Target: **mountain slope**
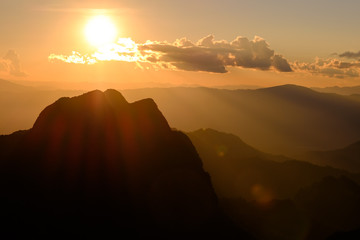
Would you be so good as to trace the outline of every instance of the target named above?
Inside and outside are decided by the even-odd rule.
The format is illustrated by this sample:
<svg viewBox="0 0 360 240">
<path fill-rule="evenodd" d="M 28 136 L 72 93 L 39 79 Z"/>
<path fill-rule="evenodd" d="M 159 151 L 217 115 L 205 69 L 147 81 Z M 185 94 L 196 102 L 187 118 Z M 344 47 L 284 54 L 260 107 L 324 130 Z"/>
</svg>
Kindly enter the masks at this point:
<svg viewBox="0 0 360 240">
<path fill-rule="evenodd" d="M 312 88 L 315 90 L 320 92 L 333 93 L 344 95 L 360 94 L 360 86 L 342 87 L 334 86 L 334 87 L 316 88 Z"/>
<path fill-rule="evenodd" d="M 3 91 L 20 91 L 31 90 L 31 87 L 25 86 L 15 83 L 1 79 L 0 80 L 0 89 Z"/>
<path fill-rule="evenodd" d="M 336 169 L 328 167 L 320 167 L 306 162 L 298 161 L 279 156 L 271 155 L 258 151 L 242 142 L 239 138 L 231 134 L 227 134 L 209 129 L 203 129 L 193 132 L 187 133 L 197 150 L 204 163 L 204 169 L 210 173 L 214 187 L 219 197 L 230 198 L 236 198 L 240 197 L 249 200 L 255 200 L 261 202 L 268 202 L 274 199 L 282 199 L 293 198 L 300 189 L 309 186 L 327 176 L 337 176 L 346 175 L 360 183 L 360 176 Z"/>
<path fill-rule="evenodd" d="M 359 140 L 360 134 L 360 102 L 353 96 L 342 96 L 334 94 L 316 92 L 310 89 L 293 85 L 286 85 L 269 88 L 252 90 L 232 90 L 182 87 L 170 88 L 156 88 L 125 90 L 121 91 L 130 102 L 148 98 L 154 99 L 172 127 L 186 131 L 192 131 L 203 127 L 217 129 L 221 131 L 234 133 L 240 136 L 248 143 L 263 151 L 279 154 L 285 154 L 293 156 L 299 153 L 315 150 L 322 151 L 341 148 Z M 8 134 L 16 130 L 30 128 L 35 120 L 39 112 L 50 103 L 62 96 L 76 96 L 84 91 L 40 91 L 35 89 L 20 91 L 7 91 L 0 88 L 0 134 Z"/>
<path fill-rule="evenodd" d="M 0 136 L 1 167 L 0 178 L 2 192 L 1 205 L 1 217 L 8 232 L 17 227 L 36 235 L 40 231 L 36 226 L 43 225 L 42 232 L 50 234 L 56 232 L 66 234 L 74 232 L 86 236 L 109 234 L 136 237 L 152 236 L 165 237 L 169 234 L 176 236 L 190 233 L 201 236 L 213 235 L 219 228 L 231 234 L 231 227 L 226 227 L 217 205 L 217 200 L 208 175 L 202 168 L 202 162 L 191 142 L 184 134 L 171 130 L 166 120 L 158 109 L 153 100 L 147 99 L 129 104 L 120 93 L 114 90 L 104 91 L 93 91 L 77 97 L 60 99 L 43 110 L 30 130 L 18 132 L 8 136 Z"/>
<path fill-rule="evenodd" d="M 270 240 L 277 239 L 287 240 L 292 239 L 325 239 L 336 232 L 341 231 L 349 231 L 359 228 L 360 224 L 359 212 L 360 186 L 360 175 L 328 167 L 322 167 L 284 157 L 266 154 L 253 148 L 234 135 L 223 133 L 210 129 L 203 129 L 186 134 L 190 137 L 204 162 L 204 169 L 210 173 L 215 190 L 224 209 L 234 222 L 253 235 L 258 239 Z"/>
<path fill-rule="evenodd" d="M 302 156 L 301 158 L 308 161 L 324 166 L 330 166 L 346 170 L 351 172 L 360 173 L 360 141 L 348 146 L 344 148 L 330 151 L 316 151 L 310 152 Z"/>
<path fill-rule="evenodd" d="M 31 128 L 39 113 L 48 105 L 60 98 L 65 96 L 72 97 L 84 93 L 84 91 L 67 90 L 42 90 L 34 87 L 30 87 L 17 84 L 4 80 L 0 80 L 0 135 L 5 134 L 10 134 L 18 130 Z"/>
<path fill-rule="evenodd" d="M 360 102 L 354 100 L 349 97 L 332 94 L 316 92 L 308 88 L 291 85 L 286 85 L 269 88 L 252 90 L 226 90 L 203 88 L 141 89 L 127 90 L 123 92 L 127 99 L 136 100 L 146 96 L 154 99 L 172 126 L 185 131 L 192 131 L 203 127 L 217 129 L 221 131 L 234 133 L 240 136 L 248 143 L 263 151 L 274 153 L 283 153 L 292 154 L 312 150 L 328 150 L 342 147 L 358 140 L 360 136 Z"/>
<path fill-rule="evenodd" d="M 313 185 L 303 189 L 296 195 L 295 200 L 300 207 L 304 209 L 304 211 L 310 220 L 312 227 L 309 234 L 311 239 L 322 239 L 340 231 L 351 231 L 360 227 L 360 208 L 359 204 L 360 200 L 360 186 L 351 180 L 345 177 L 336 178 L 332 177 L 327 177 L 322 180 L 313 184 Z M 357 237 L 351 239 L 358 239 L 359 235 L 357 233 Z"/>
</svg>

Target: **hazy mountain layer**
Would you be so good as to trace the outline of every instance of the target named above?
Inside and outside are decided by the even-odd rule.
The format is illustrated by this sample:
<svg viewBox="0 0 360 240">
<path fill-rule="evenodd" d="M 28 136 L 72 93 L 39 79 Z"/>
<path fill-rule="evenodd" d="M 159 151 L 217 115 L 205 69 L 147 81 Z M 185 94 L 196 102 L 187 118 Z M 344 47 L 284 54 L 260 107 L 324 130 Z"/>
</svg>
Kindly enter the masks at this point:
<svg viewBox="0 0 360 240">
<path fill-rule="evenodd" d="M 346 170 L 351 172 L 360 173 L 360 141 L 359 141 L 344 148 L 330 151 L 313 151 L 298 157 L 303 160 L 305 160 L 321 165 L 326 166 L 330 166 Z"/>
<path fill-rule="evenodd" d="M 287 158 L 263 153 L 249 146 L 234 135 L 222 133 L 211 129 L 203 129 L 187 134 L 190 138 L 198 151 L 203 161 L 205 170 L 209 172 L 216 192 L 225 211 L 238 225 L 259 239 L 271 240 L 324 239 L 338 232 L 355 230 L 360 227 L 360 210 L 358 202 L 360 201 L 360 176 L 336 169 L 327 167 L 322 167 L 299 161 L 292 160 Z M 359 233 L 355 232 L 348 234 L 356 239 Z"/>
<path fill-rule="evenodd" d="M 285 157 L 266 154 L 255 149 L 246 144 L 234 135 L 223 133 L 210 129 L 202 129 L 187 134 L 193 143 L 203 161 L 205 170 L 210 173 L 214 187 L 219 197 L 232 198 L 240 197 L 249 200 L 255 200 L 261 202 L 267 202 L 273 199 L 282 199 L 293 198 L 301 188 L 309 186 L 315 182 L 320 180 L 327 176 L 339 176 L 343 175 L 360 182 L 360 174 L 351 174 L 343 170 L 327 167 L 323 167 L 304 162 L 291 159 Z"/>
<path fill-rule="evenodd" d="M 216 129 L 226 132 L 230 132 L 242 137 L 247 143 L 266 152 L 279 153 L 293 153 L 311 150 L 328 150 L 343 147 L 359 140 L 360 136 L 360 102 L 348 97 L 332 94 L 316 92 L 307 88 L 291 85 L 286 85 L 271 88 L 252 90 L 225 90 L 202 88 L 182 88 L 130 90 L 123 92 L 128 99 L 135 100 L 147 96 L 153 98 L 158 104 L 172 127 L 187 131 L 192 131 L 203 127 Z"/>
<path fill-rule="evenodd" d="M 315 88 L 311 88 L 313 89 L 320 92 L 330 93 L 334 93 L 343 95 L 347 95 L 360 94 L 360 86 L 342 87 L 335 86 L 333 87 Z"/>
<path fill-rule="evenodd" d="M 231 90 L 200 88 L 157 88 L 126 90 L 121 91 L 129 101 L 134 101 L 149 97 L 154 99 L 169 122 L 170 126 L 185 131 L 193 131 L 203 127 L 216 129 L 226 132 L 230 132 L 242 137 L 248 143 L 263 151 L 275 153 L 290 154 L 315 150 L 329 150 L 342 148 L 360 139 L 360 102 L 355 96 L 341 96 L 334 94 L 316 92 L 307 88 L 291 85 L 253 90 Z M 39 112 L 47 105 L 62 96 L 74 96 L 82 91 L 42 91 L 14 86 L 10 90 L 7 83 L 4 88 L 0 87 L 0 133 L 7 134 L 20 129 L 27 129 L 31 127 Z"/>
</svg>

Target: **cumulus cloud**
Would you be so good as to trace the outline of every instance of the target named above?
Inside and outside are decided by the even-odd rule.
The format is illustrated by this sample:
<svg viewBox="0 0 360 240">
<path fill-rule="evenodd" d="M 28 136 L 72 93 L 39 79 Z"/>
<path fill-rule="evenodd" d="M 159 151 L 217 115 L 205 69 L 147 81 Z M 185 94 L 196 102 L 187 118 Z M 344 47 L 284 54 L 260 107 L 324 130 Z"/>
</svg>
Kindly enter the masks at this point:
<svg viewBox="0 0 360 240">
<path fill-rule="evenodd" d="M 359 59 L 360 57 L 360 51 L 356 52 L 347 51 L 338 55 L 340 57 L 351 59 Z"/>
<path fill-rule="evenodd" d="M 290 65 L 286 59 L 283 56 L 279 55 L 274 55 L 272 60 L 272 64 L 276 70 L 283 72 L 291 72 L 292 70 L 291 66 Z"/>
<path fill-rule="evenodd" d="M 342 78 L 349 77 L 359 77 L 360 65 L 360 61 L 346 62 L 336 59 L 326 59 L 316 58 L 313 63 L 303 63 L 293 62 L 292 67 L 295 71 L 302 72 L 306 72 L 314 74 L 317 74 L 330 77 Z"/>
<path fill-rule="evenodd" d="M 139 46 L 140 50 L 144 51 L 150 55 L 153 62 L 167 64 L 182 70 L 193 71 L 202 71 L 218 73 L 226 73 L 229 66 L 266 70 L 273 69 L 284 72 L 290 72 L 292 70 L 286 59 L 279 55 L 275 55 L 273 50 L 270 49 L 268 43 L 263 39 L 259 37 L 255 37 L 252 41 L 244 37 L 238 37 L 229 43 L 225 40 L 215 41 L 214 36 L 210 35 L 201 39 L 196 44 L 184 38 L 176 40 L 173 44 L 165 42 L 151 42 Z"/>
<path fill-rule="evenodd" d="M 216 73 L 224 73 L 228 72 L 228 67 L 236 67 L 249 68 L 263 70 L 274 70 L 282 72 L 292 72 L 291 66 L 283 56 L 274 53 L 274 50 L 270 49 L 269 44 L 262 38 L 256 37 L 252 40 L 240 36 L 230 42 L 225 40 L 215 41 L 213 34 L 201 39 L 195 43 L 185 38 L 177 39 L 174 43 L 151 41 L 141 44 L 136 43 L 129 38 L 121 38 L 117 43 L 102 47 L 95 53 L 88 55 L 82 55 L 75 52 L 69 56 L 53 54 L 49 56 L 49 61 L 61 61 L 71 63 L 92 64 L 102 61 L 124 61 L 142 63 L 149 63 L 159 68 L 163 68 L 190 71 L 200 71 Z"/>
<path fill-rule="evenodd" d="M 0 71 L 9 73 L 10 74 L 14 76 L 21 77 L 27 76 L 27 74 L 22 70 L 20 62 L 19 55 L 13 50 L 9 50 L 5 55 L 4 57 L 0 59 Z"/>
</svg>

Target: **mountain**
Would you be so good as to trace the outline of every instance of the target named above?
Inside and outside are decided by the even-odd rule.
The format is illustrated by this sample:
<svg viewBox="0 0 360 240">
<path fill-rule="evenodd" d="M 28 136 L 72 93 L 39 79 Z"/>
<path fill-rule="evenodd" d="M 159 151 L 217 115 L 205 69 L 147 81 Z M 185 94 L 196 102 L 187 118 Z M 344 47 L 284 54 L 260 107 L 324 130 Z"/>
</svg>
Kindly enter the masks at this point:
<svg viewBox="0 0 360 240">
<path fill-rule="evenodd" d="M 27 129 L 31 128 L 39 113 L 47 106 L 61 97 L 65 96 L 72 97 L 84 93 L 84 91 L 70 90 L 44 90 L 33 87 L 26 86 L 11 82 L 10 81 L 0 80 L 0 134 L 9 134 L 21 129 Z"/>
<path fill-rule="evenodd" d="M 273 200 L 266 204 L 262 204 L 252 201 L 246 201 L 240 198 L 230 198 L 221 200 L 225 210 L 237 224 L 241 225 L 245 230 L 251 233 L 258 239 L 271 240 L 269 239 L 286 240 L 294 239 L 292 240 L 305 239 L 309 240 L 330 239 L 359 239 L 360 233 L 360 209 L 359 205 L 360 197 L 360 186 L 346 177 L 327 177 L 306 187 L 301 189 L 292 200 Z"/>
<path fill-rule="evenodd" d="M 339 178 L 331 177 L 329 176 L 320 181 L 313 184 L 313 185 L 303 189 L 299 192 L 295 198 L 295 201 L 300 208 L 304 209 L 305 213 L 308 217 L 312 226 L 309 230 L 309 238 L 314 239 L 323 239 L 337 232 L 345 232 L 354 230 L 360 228 L 360 186 L 353 181 L 344 176 Z M 357 232 L 357 237 L 352 239 L 358 239 L 360 235 Z"/>
<path fill-rule="evenodd" d="M 309 161 L 316 164 L 324 166 L 331 166 L 337 168 L 344 169 L 350 172 L 360 173 L 360 141 L 352 144 L 344 148 L 330 151 L 312 151 L 299 157 L 303 160 Z"/>
<path fill-rule="evenodd" d="M 335 94 L 317 92 L 308 88 L 292 85 L 285 85 L 268 88 L 251 90 L 232 90 L 208 88 L 175 87 L 171 88 L 156 88 L 121 90 L 122 94 L 131 102 L 147 98 L 154 99 L 171 126 L 184 131 L 193 131 L 202 127 L 217 129 L 224 132 L 230 132 L 242 137 L 248 144 L 266 152 L 294 156 L 300 153 L 314 150 L 321 151 L 343 148 L 358 140 L 360 136 L 360 102 L 355 96 L 342 96 Z M 0 89 L 0 134 L 9 134 L 17 130 L 30 128 L 41 110 L 60 97 L 65 96 L 71 97 L 84 93 L 84 91 L 46 90 L 33 89 L 24 91 L 8 91 Z"/>
<path fill-rule="evenodd" d="M 328 167 L 322 167 L 301 161 L 297 161 L 281 156 L 272 155 L 261 152 L 246 144 L 237 136 L 220 132 L 210 129 L 201 129 L 187 134 L 193 143 L 204 163 L 204 168 L 210 175 L 221 205 L 230 218 L 238 225 L 258 239 L 271 240 L 325 239 L 338 232 L 347 232 L 360 228 L 360 210 L 359 206 L 360 196 L 360 175 Z"/>
<path fill-rule="evenodd" d="M 216 196 L 208 174 L 202 169 L 202 162 L 191 142 L 185 134 L 172 130 L 153 100 L 149 99 L 128 103 L 120 93 L 114 90 L 102 92 L 97 90 L 72 98 L 61 98 L 43 110 L 30 130 L 16 132 L 10 135 L 0 136 L 0 184 L 2 196 L 0 202 L 2 226 L 3 230 L 16 233 L 21 231 L 29 236 L 67 236 L 88 237 L 121 236 L 134 238 L 151 237 L 167 238 L 171 236 L 175 238 L 190 235 L 199 238 L 223 233 L 232 234 L 234 230 L 219 209 Z"/>
<path fill-rule="evenodd" d="M 360 94 L 360 86 L 343 87 L 335 86 L 334 87 L 316 88 L 311 88 L 313 89 L 320 92 L 330 93 L 334 93 L 344 95 Z"/>
<path fill-rule="evenodd" d="M 242 137 L 244 141 L 261 150 L 267 152 L 294 156 L 297 153 L 313 150 L 329 150 L 344 147 L 358 140 L 360 136 L 360 102 L 349 97 L 333 94 L 316 92 L 308 88 L 292 85 L 284 85 L 269 88 L 250 90 L 232 90 L 201 88 L 166 88 L 126 90 L 122 92 L 126 98 L 132 101 L 146 97 L 153 98 L 172 126 L 185 131 L 193 131 L 200 128 L 212 128 L 220 131 L 233 133 Z"/>
<path fill-rule="evenodd" d="M 303 188 L 311 185 L 327 176 L 346 176 L 360 183 L 360 174 L 352 174 L 345 171 L 329 167 L 322 167 L 301 161 L 297 161 L 286 157 L 267 154 L 259 151 L 246 144 L 238 137 L 234 135 L 220 132 L 210 129 L 201 129 L 187 134 L 196 148 L 204 164 L 204 168 L 211 176 L 215 190 L 220 198 L 243 198 L 265 203 L 275 199 L 286 199 L 295 197 L 298 191 Z"/>
<path fill-rule="evenodd" d="M 25 86 L 15 83 L 6 80 L 0 79 L 0 87 L 1 91 L 23 91 L 30 90 L 33 88 L 26 86 Z"/>
<path fill-rule="evenodd" d="M 359 101 L 360 103 L 360 94 L 353 94 L 348 97 L 352 99 L 355 101 Z"/>
</svg>

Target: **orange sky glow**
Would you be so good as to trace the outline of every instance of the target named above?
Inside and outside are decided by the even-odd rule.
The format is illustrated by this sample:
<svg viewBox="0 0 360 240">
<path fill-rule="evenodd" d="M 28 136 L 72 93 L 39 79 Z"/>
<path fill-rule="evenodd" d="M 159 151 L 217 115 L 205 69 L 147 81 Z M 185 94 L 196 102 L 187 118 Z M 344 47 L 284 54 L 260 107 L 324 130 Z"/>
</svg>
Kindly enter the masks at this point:
<svg viewBox="0 0 360 240">
<path fill-rule="evenodd" d="M 244 1 L 228 1 L 227 6 L 216 4 L 205 7 L 200 14 L 201 1 L 193 4 L 186 14 L 182 11 L 184 7 L 177 2 L 165 3 L 159 0 L 150 5 L 142 1 L 76 1 L 31 1 L 17 0 L 11 3 L 1 3 L 0 8 L 4 37 L 0 41 L 0 78 L 33 84 L 43 82 L 49 85 L 76 88 L 101 84 L 119 88 L 155 86 L 222 86 L 226 87 L 247 86 L 270 86 L 289 83 L 307 86 L 350 86 L 359 84 L 360 74 L 360 46 L 345 40 L 352 38 L 359 39 L 360 35 L 351 31 L 344 33 L 343 26 L 351 27 L 355 17 L 342 19 L 337 25 L 327 24 L 335 30 L 342 29 L 342 33 L 328 39 L 329 31 L 325 28 L 315 28 L 304 19 L 303 23 L 297 22 L 304 16 L 299 13 L 292 15 L 294 27 L 288 24 L 289 15 L 275 16 L 268 21 L 276 24 L 269 33 L 269 26 L 260 26 L 259 19 L 244 23 L 232 8 L 244 11 L 242 18 L 247 18 L 246 8 L 259 18 L 266 18 L 268 13 L 258 5 Z M 316 8 L 316 4 L 314 12 L 308 12 L 308 18 L 315 18 L 316 9 L 320 15 L 326 18 L 328 13 Z M 221 24 L 221 18 L 225 16 L 235 24 Z M 336 5 L 329 3 L 327 11 L 335 11 Z M 293 11 L 292 6 L 285 4 L 288 12 Z M 313 38 L 311 43 L 305 37 Z M 306 7 L 299 3 L 299 8 Z M 313 23 L 321 25 L 326 23 Z"/>
</svg>

